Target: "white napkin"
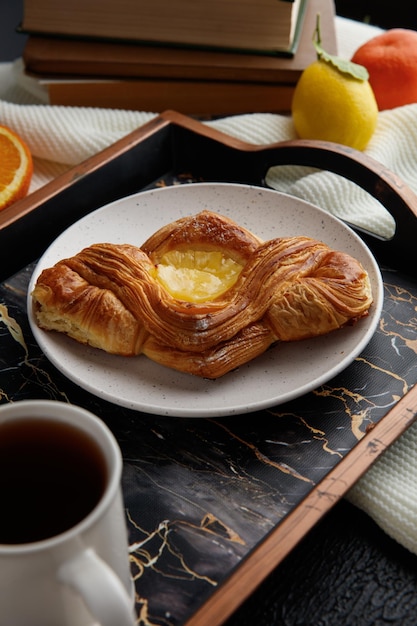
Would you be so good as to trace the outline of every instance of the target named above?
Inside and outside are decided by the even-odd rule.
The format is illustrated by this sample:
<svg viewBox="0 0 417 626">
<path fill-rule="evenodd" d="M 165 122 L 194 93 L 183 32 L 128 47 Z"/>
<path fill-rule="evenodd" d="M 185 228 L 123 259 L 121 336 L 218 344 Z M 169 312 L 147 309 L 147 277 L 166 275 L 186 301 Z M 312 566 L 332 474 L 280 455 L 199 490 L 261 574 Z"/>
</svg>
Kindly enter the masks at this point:
<svg viewBox="0 0 417 626">
<path fill-rule="evenodd" d="M 0 104 L 0 123 L 10 126 L 26 140 L 34 157 L 35 170 L 30 191 L 42 186 L 66 170 L 102 149 L 154 117 L 155 113 L 84 108 L 58 107 L 34 103 L 40 101 L 38 95 L 29 91 L 26 85 L 12 85 L 9 77 Z M 348 499 L 369 514 L 384 531 L 409 550 L 417 554 L 417 425 L 408 429 L 380 458 L 366 474 L 348 493 Z M 268 183 L 274 188 L 307 200 L 350 222 L 363 226 L 383 236 L 391 236 L 394 226 L 393 221 L 384 208 L 360 188 L 333 174 L 310 169 L 285 166 L 272 168 L 268 174 Z M 417 193 L 417 104 L 380 113 L 377 128 L 366 152 L 396 173 Z M 295 138 L 291 117 L 268 114 L 252 114 L 225 118 L 205 123 L 230 135 L 254 144 L 268 144 Z M 353 48 L 377 32 L 346 21 L 343 25 Z"/>
<path fill-rule="evenodd" d="M 35 168 L 31 191 L 51 180 L 64 171 L 102 149 L 154 117 L 155 113 L 117 110 L 39 105 L 24 105 L 0 101 L 0 122 L 11 127 L 25 139 L 34 157 Z M 386 210 L 370 195 L 349 181 L 329 172 L 321 172 L 308 168 L 286 166 L 273 168 L 268 172 L 267 181 L 272 188 L 292 194 L 325 208 L 331 213 L 349 222 L 368 229 L 384 237 L 390 237 L 394 230 L 394 222 Z M 365 152 L 379 161 L 398 174 L 417 193 L 417 106 L 415 104 L 380 113 L 376 131 Z M 291 118 L 287 116 L 268 114 L 248 114 L 220 119 L 205 123 L 228 134 L 253 144 L 268 144 L 296 138 Z"/>
</svg>

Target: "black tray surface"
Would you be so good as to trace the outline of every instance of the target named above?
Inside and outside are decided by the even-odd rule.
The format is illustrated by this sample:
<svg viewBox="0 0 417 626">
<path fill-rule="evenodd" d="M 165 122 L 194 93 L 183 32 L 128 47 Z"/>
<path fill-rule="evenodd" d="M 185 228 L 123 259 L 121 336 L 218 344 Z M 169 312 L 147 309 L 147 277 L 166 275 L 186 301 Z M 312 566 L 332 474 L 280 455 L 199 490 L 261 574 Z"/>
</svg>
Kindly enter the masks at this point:
<svg viewBox="0 0 417 626">
<path fill-rule="evenodd" d="M 89 409 L 102 418 L 117 436 L 124 458 L 123 484 L 130 541 L 133 574 L 136 580 L 139 606 L 145 605 L 155 623 L 182 624 L 267 533 L 284 518 L 337 463 L 410 387 L 417 378 L 417 363 L 413 346 L 414 327 L 409 322 L 417 305 L 417 286 L 395 273 L 384 271 L 385 301 L 380 327 L 368 346 L 352 365 L 329 383 L 296 401 L 251 415 L 217 419 L 196 419 L 166 418 L 133 412 L 105 402 L 85 392 L 61 375 L 47 360 L 32 337 L 26 314 L 26 289 L 34 266 L 29 266 L 0 285 L 0 300 L 2 347 L 0 359 L 0 390 L 2 403 L 36 397 L 74 403 Z"/>
<path fill-rule="evenodd" d="M 165 626 L 186 624 L 252 555 L 260 545 L 358 445 L 413 386 L 417 379 L 417 363 L 415 351 L 415 312 L 417 304 L 417 283 L 412 277 L 388 268 L 383 270 L 385 300 L 380 324 L 374 336 L 362 353 L 346 370 L 325 385 L 295 401 L 254 414 L 213 419 L 188 419 L 156 416 L 131 411 L 104 401 L 81 389 L 63 376 L 46 359 L 31 334 L 26 313 L 27 287 L 37 259 L 33 258 L 0 284 L 0 403 L 39 398 L 70 402 L 87 408 L 105 421 L 117 437 L 124 459 L 123 488 L 131 554 L 131 567 L 136 586 L 139 623 Z M 244 608 L 231 619 L 230 623 L 286 624 L 305 623 L 279 593 L 295 593 L 293 572 L 288 577 L 288 568 L 299 568 L 315 559 L 314 536 L 319 537 L 326 520 L 304 540 L 310 557 L 303 559 L 301 544 L 278 568 L 286 577 L 272 594 L 270 578 L 248 602 L 257 617 L 255 622 L 246 617 Z M 128 192 L 142 188 L 172 184 L 190 184 L 197 179 L 188 170 L 166 171 L 163 177 L 151 180 L 156 172 L 151 168 L 148 176 L 140 176 L 139 184 L 127 186 Z M 281 608 L 285 605 L 289 615 L 259 617 L 263 610 L 253 604 L 263 599 Z M 242 591 L 239 598 L 230 601 L 233 609 L 249 594 Z M 222 619 L 201 621 L 212 626 L 229 617 L 226 610 Z M 351 507 L 344 502 L 328 516 L 339 516 L 340 507 Z M 311 623 L 333 623 L 318 618 Z M 303 580 L 303 594 L 308 594 Z M 141 154 L 136 147 L 135 159 Z M 113 172 L 109 163 L 106 173 Z"/>
</svg>

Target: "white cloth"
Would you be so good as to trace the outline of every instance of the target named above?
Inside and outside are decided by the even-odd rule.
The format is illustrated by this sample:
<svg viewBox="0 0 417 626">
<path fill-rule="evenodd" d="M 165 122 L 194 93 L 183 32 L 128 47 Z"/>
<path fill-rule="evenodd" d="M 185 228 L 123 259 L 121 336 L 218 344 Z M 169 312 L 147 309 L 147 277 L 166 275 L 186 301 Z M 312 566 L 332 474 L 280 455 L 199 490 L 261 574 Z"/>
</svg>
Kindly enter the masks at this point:
<svg viewBox="0 0 417 626">
<path fill-rule="evenodd" d="M 11 66 L 6 64 L 0 67 L 0 123 L 10 126 L 26 140 L 33 154 L 35 167 L 31 191 L 43 185 L 61 173 L 112 143 L 154 117 L 156 113 L 146 112 L 64 107 L 53 107 L 42 103 L 44 95 L 37 85 L 21 76 L 18 62 Z M 408 549 L 417 555 L 417 424 L 409 429 L 375 464 L 348 494 L 348 499 L 366 512 L 391 536 Z M 301 197 L 349 221 L 366 227 L 382 235 L 390 235 L 394 227 L 392 219 L 381 206 L 363 191 L 345 180 L 330 173 L 286 166 L 285 168 L 272 168 L 268 175 L 268 182 L 272 187 Z M 377 128 L 366 152 L 399 175 L 417 193 L 417 104 L 380 113 Z M 296 138 L 291 117 L 269 114 L 252 114 L 225 118 L 206 123 L 233 136 L 254 144 L 266 144 Z M 359 45 L 380 31 L 375 28 L 338 18 L 336 22 L 338 39 L 339 53 L 348 58 Z"/>
<path fill-rule="evenodd" d="M 347 494 L 347 499 L 353 504 L 364 511 L 391 537 L 410 551 L 417 554 L 417 422 L 415 422 L 378 460 Z"/>
</svg>

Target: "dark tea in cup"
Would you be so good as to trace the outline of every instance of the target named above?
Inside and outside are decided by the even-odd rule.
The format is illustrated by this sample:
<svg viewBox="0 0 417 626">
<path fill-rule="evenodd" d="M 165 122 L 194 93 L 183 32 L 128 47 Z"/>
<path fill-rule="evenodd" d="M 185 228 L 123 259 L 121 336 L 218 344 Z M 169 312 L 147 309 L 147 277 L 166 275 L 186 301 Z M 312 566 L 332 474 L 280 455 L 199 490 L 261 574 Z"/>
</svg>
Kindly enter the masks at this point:
<svg viewBox="0 0 417 626">
<path fill-rule="evenodd" d="M 107 482 L 106 462 L 100 447 L 88 433 L 70 424 L 39 417 L 25 417 L 0 423 L 0 494 L 2 512 L 0 516 L 0 544 L 21 544 L 39 541 L 58 535 L 71 528 L 85 518 L 95 507 L 104 493 Z"/>
<path fill-rule="evenodd" d="M 126 519 L 121 482 L 123 466 L 121 450 L 112 432 L 99 417 L 84 409 L 68 402 L 48 400 L 26 400 L 0 404 L 0 624 L 10 626 L 92 626 L 99 623 L 105 626 L 135 626 L 135 593 L 130 567 Z"/>
</svg>

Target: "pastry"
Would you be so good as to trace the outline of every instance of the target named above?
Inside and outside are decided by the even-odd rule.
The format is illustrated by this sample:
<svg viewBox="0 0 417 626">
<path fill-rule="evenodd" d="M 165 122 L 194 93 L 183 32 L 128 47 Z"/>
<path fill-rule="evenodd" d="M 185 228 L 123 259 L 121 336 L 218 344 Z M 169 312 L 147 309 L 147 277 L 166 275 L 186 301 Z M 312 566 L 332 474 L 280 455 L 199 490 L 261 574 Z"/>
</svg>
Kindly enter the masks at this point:
<svg viewBox="0 0 417 626">
<path fill-rule="evenodd" d="M 331 332 L 366 316 L 372 303 L 372 294 L 368 275 L 359 262 L 346 253 L 333 250 L 322 242 L 303 236 L 287 237 L 264 241 L 226 217 L 206 210 L 194 216 L 183 218 L 160 229 L 139 248 L 129 244 L 95 244 L 43 271 L 37 281 L 32 295 L 35 318 L 41 328 L 65 333 L 76 340 L 114 354 L 129 356 L 143 354 L 163 365 L 198 376 L 215 379 L 258 356 L 274 343 L 302 340 Z"/>
</svg>

